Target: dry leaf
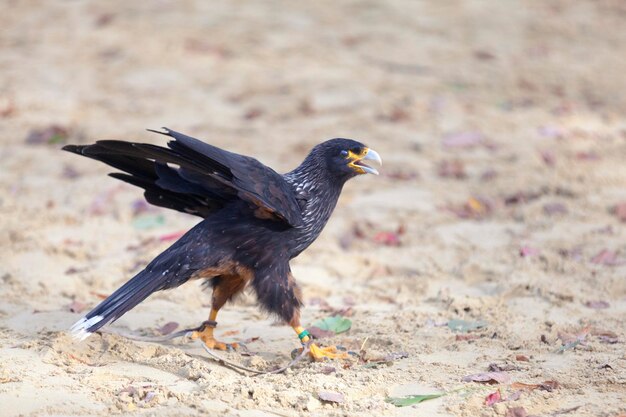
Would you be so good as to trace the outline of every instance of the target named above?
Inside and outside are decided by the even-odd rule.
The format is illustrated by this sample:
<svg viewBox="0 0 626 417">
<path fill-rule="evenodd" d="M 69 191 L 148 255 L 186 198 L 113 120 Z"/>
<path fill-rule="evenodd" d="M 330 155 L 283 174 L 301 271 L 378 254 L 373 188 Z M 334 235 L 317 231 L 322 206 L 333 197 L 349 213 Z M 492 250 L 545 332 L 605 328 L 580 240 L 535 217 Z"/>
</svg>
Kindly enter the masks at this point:
<svg viewBox="0 0 626 417">
<path fill-rule="evenodd" d="M 591 263 L 605 265 L 610 266 L 614 266 L 623 264 L 624 262 L 623 260 L 619 260 L 616 253 L 607 249 L 603 249 L 591 259 Z"/>
<path fill-rule="evenodd" d="M 607 336 L 598 336 L 598 337 L 602 343 L 615 344 L 619 342 L 619 340 L 620 339 Z"/>
<path fill-rule="evenodd" d="M 614 332 L 609 330 L 605 330 L 601 329 L 591 328 L 590 333 L 594 336 L 603 336 L 616 338 L 619 336 Z"/>
<path fill-rule="evenodd" d="M 591 300 L 593 301 L 589 301 L 585 302 L 585 306 L 589 308 L 596 309 L 605 309 L 610 307 L 610 305 L 607 301 L 601 300 Z"/>
<path fill-rule="evenodd" d="M 401 244 L 398 234 L 394 232 L 383 231 L 377 233 L 373 238 L 376 243 L 381 244 L 387 246 L 400 246 Z"/>
<path fill-rule="evenodd" d="M 494 54 L 488 51 L 482 50 L 477 50 L 475 51 L 474 52 L 474 57 L 478 59 L 479 60 L 486 61 L 495 59 L 496 57 Z"/>
<path fill-rule="evenodd" d="M 527 246 L 522 246 L 519 251 L 521 257 L 529 257 L 538 256 L 540 253 L 539 249 L 533 247 Z"/>
<path fill-rule="evenodd" d="M 547 203 L 543 205 L 543 210 L 546 215 L 555 215 L 559 214 L 560 215 L 569 213 L 567 208 L 564 204 L 560 203 Z"/>
<path fill-rule="evenodd" d="M 488 407 L 494 404 L 502 401 L 500 390 L 498 390 L 488 395 L 485 399 L 485 403 Z"/>
<path fill-rule="evenodd" d="M 334 331 L 330 330 L 325 330 L 320 328 L 316 326 L 309 326 L 308 329 L 307 329 L 313 338 L 318 339 L 334 336 L 336 334 Z"/>
<path fill-rule="evenodd" d="M 521 397 L 522 391 L 520 390 L 516 390 L 518 391 L 515 391 L 506 397 L 508 398 L 504 399 L 507 401 L 516 401 Z"/>
<path fill-rule="evenodd" d="M 530 384 L 518 382 L 513 383 L 510 387 L 513 389 L 528 391 L 532 391 L 538 389 L 550 392 L 560 387 L 560 384 L 556 381 L 552 380 L 548 380 L 542 382 L 538 384 Z"/>
<path fill-rule="evenodd" d="M 108 25 L 113 22 L 116 16 L 112 13 L 102 13 L 97 16 L 94 22 L 95 26 L 98 27 L 103 27 Z"/>
<path fill-rule="evenodd" d="M 356 305 L 356 302 L 352 296 L 345 296 L 342 300 L 345 305 L 348 306 L 352 306 Z"/>
<path fill-rule="evenodd" d="M 136 397 L 139 395 L 139 391 L 134 387 L 130 385 L 126 387 L 119 391 L 118 395 L 125 393 L 132 397 Z"/>
<path fill-rule="evenodd" d="M 539 389 L 550 392 L 560 387 L 560 385 L 557 381 L 553 380 L 546 380 L 548 381 L 544 381 L 539 384 Z"/>
<path fill-rule="evenodd" d="M 90 295 L 91 294 L 100 299 L 104 299 L 108 298 L 108 294 L 98 293 L 99 292 L 90 291 Z"/>
<path fill-rule="evenodd" d="M 159 328 L 158 332 L 163 335 L 167 335 L 171 333 L 178 328 L 179 324 L 175 322 L 169 322 Z"/>
<path fill-rule="evenodd" d="M 451 133 L 444 136 L 442 143 L 445 148 L 450 148 L 465 149 L 472 148 L 483 143 L 485 138 L 483 134 L 479 132 L 460 132 L 456 133 Z"/>
<path fill-rule="evenodd" d="M 484 373 L 472 374 L 467 376 L 462 379 L 463 382 L 475 382 L 493 384 L 506 383 L 510 380 L 510 376 L 505 372 L 486 372 Z"/>
<path fill-rule="evenodd" d="M 541 197 L 545 193 L 541 192 L 520 191 L 509 195 L 504 198 L 504 203 L 507 205 L 511 205 L 527 203 L 531 201 L 535 200 Z"/>
<path fill-rule="evenodd" d="M 596 152 L 592 151 L 582 151 L 584 152 L 580 152 L 576 153 L 576 157 L 578 160 L 585 161 L 595 161 L 600 159 L 600 157 Z"/>
<path fill-rule="evenodd" d="M 322 368 L 321 373 L 325 375 L 328 375 L 332 373 L 336 372 L 336 368 L 332 366 L 324 366 L 326 367 Z"/>
<path fill-rule="evenodd" d="M 263 115 L 264 113 L 263 109 L 262 109 L 258 107 L 254 107 L 249 109 L 244 113 L 243 118 L 247 120 L 252 120 L 257 118 Z"/>
<path fill-rule="evenodd" d="M 341 403 L 345 402 L 345 399 L 343 394 L 335 392 L 327 391 L 322 391 L 318 392 L 318 397 L 321 401 L 328 402 L 337 403 Z"/>
<path fill-rule="evenodd" d="M 518 382 L 515 382 L 510 385 L 511 390 L 512 389 L 530 391 L 532 391 L 538 388 L 539 388 L 539 384 L 530 384 Z"/>
<path fill-rule="evenodd" d="M 598 329 L 592 328 L 591 330 L 591 334 L 599 338 L 601 342 L 606 343 L 613 344 L 618 343 L 618 336 L 615 332 L 607 330 Z"/>
</svg>

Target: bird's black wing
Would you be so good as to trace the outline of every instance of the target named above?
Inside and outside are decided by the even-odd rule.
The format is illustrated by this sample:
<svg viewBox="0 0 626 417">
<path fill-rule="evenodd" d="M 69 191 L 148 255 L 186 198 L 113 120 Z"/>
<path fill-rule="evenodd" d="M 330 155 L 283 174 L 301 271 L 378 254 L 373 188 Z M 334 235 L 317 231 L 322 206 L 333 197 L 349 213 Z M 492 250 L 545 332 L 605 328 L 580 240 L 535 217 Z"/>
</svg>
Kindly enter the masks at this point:
<svg viewBox="0 0 626 417">
<path fill-rule="evenodd" d="M 193 138 L 165 128 L 165 132 L 154 131 L 174 138 L 168 144 L 168 148 L 147 144 L 110 140 L 98 141 L 94 144 L 85 146 L 67 145 L 62 149 L 98 160 L 125 172 L 110 174 L 113 177 L 145 189 L 145 198 L 152 204 L 200 216 L 206 218 L 213 212 L 236 199 L 241 199 L 260 209 L 260 215 L 281 220 L 295 227 L 302 224 L 302 216 L 293 189 L 280 174 L 253 158 L 226 151 Z"/>
</svg>

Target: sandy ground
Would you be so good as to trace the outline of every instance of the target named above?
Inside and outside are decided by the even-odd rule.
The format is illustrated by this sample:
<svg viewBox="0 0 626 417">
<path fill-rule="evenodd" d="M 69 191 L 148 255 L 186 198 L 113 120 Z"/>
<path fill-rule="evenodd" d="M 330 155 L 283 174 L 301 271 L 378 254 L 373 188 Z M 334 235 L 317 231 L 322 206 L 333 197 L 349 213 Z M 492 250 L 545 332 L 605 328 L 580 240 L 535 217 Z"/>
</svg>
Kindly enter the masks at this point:
<svg viewBox="0 0 626 417">
<path fill-rule="evenodd" d="M 614 207 L 626 199 L 626 8 L 620 0 L 505 2 L 501 1 L 283 2 L 39 2 L 4 0 L 0 23 L 0 396 L 1 415 L 107 415 L 111 414 L 273 416 L 319 415 L 480 416 L 617 416 L 626 413 L 626 231 Z M 163 144 L 163 139 L 142 130 L 167 126 L 259 159 L 283 172 L 298 164 L 311 146 L 330 137 L 359 138 L 384 156 L 384 175 L 358 178 L 349 183 L 325 232 L 311 248 L 293 262 L 294 273 L 305 290 L 305 324 L 343 309 L 352 321 L 351 331 L 321 341 L 361 352 L 361 359 L 327 364 L 300 363 L 286 374 L 251 377 L 215 363 L 194 343 L 138 343 L 113 334 L 96 335 L 79 344 L 65 330 L 84 313 L 171 243 L 169 235 L 191 228 L 197 219 L 161 209 L 144 211 L 139 190 L 107 178 L 108 167 L 58 151 L 63 142 L 80 143 L 115 137 Z M 291 330 L 259 312 L 250 296 L 220 313 L 218 334 L 229 340 L 249 340 L 250 354 L 228 353 L 227 359 L 261 370 L 285 363 L 298 344 Z M 210 296 L 192 282 L 180 289 L 155 295 L 111 326 L 114 331 L 150 334 L 169 321 L 191 328 L 206 318 Z M 462 381 L 464 376 L 487 371 L 492 363 L 510 378 L 498 386 Z M 448 395 L 401 409 L 385 402 L 386 397 L 440 392 Z M 453 332 L 446 324 L 450 320 L 484 321 L 487 326 L 466 334 Z M 320 391 L 343 394 L 343 403 L 320 402 Z M 366 361 L 400 352 L 409 356 L 375 365 Z M 558 381 L 556 389 L 524 389 L 524 385 Z M 59 134 L 49 140 L 35 131 L 59 125 Z M 487 406 L 484 398 L 498 390 L 506 400 Z"/>
</svg>

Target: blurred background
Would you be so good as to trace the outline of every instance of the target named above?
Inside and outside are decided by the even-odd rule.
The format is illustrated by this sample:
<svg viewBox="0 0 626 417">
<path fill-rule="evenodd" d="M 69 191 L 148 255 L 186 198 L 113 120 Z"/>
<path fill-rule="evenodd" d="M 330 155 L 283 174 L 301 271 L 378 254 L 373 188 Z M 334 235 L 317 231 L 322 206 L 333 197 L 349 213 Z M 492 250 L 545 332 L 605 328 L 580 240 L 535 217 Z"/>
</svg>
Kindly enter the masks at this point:
<svg viewBox="0 0 626 417">
<path fill-rule="evenodd" d="M 478 384 L 466 396 L 452 394 L 418 405 L 427 415 L 506 415 L 517 407 L 530 414 L 615 415 L 626 412 L 626 378 L 624 349 L 626 301 L 626 76 L 626 3 L 620 0 L 503 2 L 498 0 L 295 2 L 108 1 L 3 1 L 0 27 L 0 395 L 5 414 L 157 412 L 161 415 L 223 413 L 230 415 L 297 415 L 301 413 L 368 415 L 373 412 L 406 415 L 408 410 L 385 403 L 385 397 L 448 391 L 458 388 L 464 376 L 486 371 L 494 362 L 510 379 L 501 387 L 503 400 L 486 406 L 484 397 L 494 390 Z M 385 163 L 380 177 L 361 177 L 349 183 L 323 236 L 294 263 L 293 272 L 305 290 L 305 323 L 338 312 L 352 320 L 352 330 L 328 341 L 358 351 L 366 340 L 369 359 L 402 352 L 402 359 L 381 367 L 349 366 L 326 372 L 322 363 L 298 368 L 294 373 L 253 380 L 204 360 L 197 346 L 136 343 L 114 335 L 95 336 L 79 346 L 64 329 L 197 222 L 196 218 L 147 206 L 138 190 L 107 177 L 107 166 L 59 151 L 63 144 L 122 139 L 163 144 L 164 139 L 143 129 L 166 126 L 233 151 L 254 156 L 282 173 L 298 165 L 313 145 L 333 137 L 357 138 L 379 152 Z M 275 326 L 248 297 L 220 313 L 220 332 L 234 340 L 255 340 L 249 346 L 257 355 L 230 354 L 231 359 L 261 368 L 284 362 L 296 344 L 289 328 Z M 211 296 L 193 284 L 155 296 L 115 324 L 118 329 L 148 332 L 170 321 L 188 328 L 205 320 Z M 535 384 L 557 380 L 557 390 L 526 389 L 515 397 L 515 383 Z M 485 324 L 469 333 L 454 333 L 451 320 Z M 319 401 L 320 389 L 343 394 L 343 402 Z"/>
</svg>

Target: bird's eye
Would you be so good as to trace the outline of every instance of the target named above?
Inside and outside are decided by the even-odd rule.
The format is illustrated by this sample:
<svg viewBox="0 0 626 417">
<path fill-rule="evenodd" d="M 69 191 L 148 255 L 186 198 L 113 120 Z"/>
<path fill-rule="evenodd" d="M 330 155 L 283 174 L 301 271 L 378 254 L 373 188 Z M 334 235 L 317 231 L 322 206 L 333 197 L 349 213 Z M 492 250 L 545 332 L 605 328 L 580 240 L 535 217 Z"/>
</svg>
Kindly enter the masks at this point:
<svg viewBox="0 0 626 417">
<path fill-rule="evenodd" d="M 346 157 L 347 157 L 349 153 L 348 152 L 347 150 L 342 150 L 340 154 L 341 154 L 341 156 L 345 158 Z"/>
</svg>

